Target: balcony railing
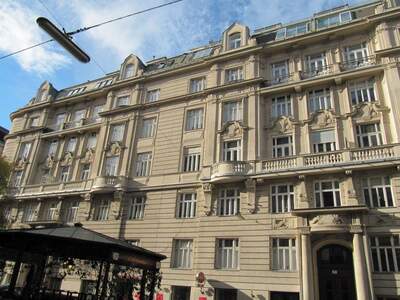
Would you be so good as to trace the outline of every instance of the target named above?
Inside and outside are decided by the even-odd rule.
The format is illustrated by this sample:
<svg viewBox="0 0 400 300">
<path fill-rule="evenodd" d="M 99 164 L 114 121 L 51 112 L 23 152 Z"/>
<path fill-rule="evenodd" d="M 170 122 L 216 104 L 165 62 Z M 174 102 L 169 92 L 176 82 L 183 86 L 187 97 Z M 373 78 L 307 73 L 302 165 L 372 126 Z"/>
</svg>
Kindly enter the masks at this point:
<svg viewBox="0 0 400 300">
<path fill-rule="evenodd" d="M 310 70 L 302 71 L 301 74 L 301 79 L 307 79 L 311 78 L 316 77 L 327 75 L 333 73 L 333 66 L 331 65 L 326 65 L 314 70 Z"/>
<path fill-rule="evenodd" d="M 262 165 L 262 172 L 272 172 L 312 168 L 320 168 L 331 167 L 337 165 L 344 165 L 359 164 L 359 162 L 380 161 L 391 160 L 400 157 L 400 145 L 388 145 L 384 146 L 362 149 L 356 149 L 314 154 L 300 155 L 296 157 L 286 157 L 264 161 Z"/>
<path fill-rule="evenodd" d="M 367 67 L 371 66 L 376 64 L 376 57 L 374 56 L 369 56 L 361 58 L 352 60 L 347 60 L 340 63 L 341 70 L 344 71 L 360 68 Z"/>
<path fill-rule="evenodd" d="M 98 123 L 101 121 L 101 117 L 94 117 L 90 118 L 84 118 L 80 120 L 74 121 L 66 122 L 59 124 L 52 124 L 47 127 L 54 131 L 58 131 L 68 129 L 77 128 L 87 125 Z"/>
<path fill-rule="evenodd" d="M 212 166 L 211 175 L 211 180 L 215 179 L 215 180 L 228 177 L 238 177 L 243 176 L 249 174 L 252 170 L 253 169 L 251 165 L 247 162 L 243 161 L 228 161 L 226 162 L 222 162 L 215 164 Z"/>
<path fill-rule="evenodd" d="M 275 78 L 268 80 L 263 83 L 265 87 L 267 87 L 282 84 L 288 83 L 294 80 L 294 75 L 295 74 L 291 73 L 284 76 L 275 77 Z"/>
<path fill-rule="evenodd" d="M 31 185 L 27 185 L 20 188 L 19 189 L 17 194 L 31 194 L 42 193 L 57 192 L 74 191 L 78 191 L 82 190 L 83 191 L 90 190 L 94 181 L 90 178 L 89 180 L 79 181 L 60 182 L 56 182 L 50 183 L 50 182 L 39 184 Z"/>
</svg>

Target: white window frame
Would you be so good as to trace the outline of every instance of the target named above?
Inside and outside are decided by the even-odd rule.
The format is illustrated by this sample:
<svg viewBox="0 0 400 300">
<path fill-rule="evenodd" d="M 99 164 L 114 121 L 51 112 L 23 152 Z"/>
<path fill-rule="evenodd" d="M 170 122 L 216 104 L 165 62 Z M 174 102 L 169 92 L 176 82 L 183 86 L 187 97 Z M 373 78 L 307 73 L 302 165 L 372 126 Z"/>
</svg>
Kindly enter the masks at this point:
<svg viewBox="0 0 400 300">
<path fill-rule="evenodd" d="M 336 142 L 335 131 L 336 130 L 332 129 L 331 130 L 319 131 L 311 132 L 311 137 L 310 137 L 312 149 L 313 153 L 324 153 L 329 152 L 336 151 Z M 332 134 L 333 136 L 333 140 L 329 142 L 320 142 L 316 143 L 315 140 L 314 135 L 319 134 L 323 134 L 324 132 L 328 132 Z"/>
<path fill-rule="evenodd" d="M 196 218 L 197 194 L 193 192 L 190 193 L 180 193 L 178 196 L 176 218 L 181 219 Z"/>
<path fill-rule="evenodd" d="M 292 97 L 289 95 L 283 95 L 275 97 L 272 98 L 271 109 L 271 117 L 273 118 L 277 118 L 281 116 L 291 116 L 292 114 Z"/>
<path fill-rule="evenodd" d="M 175 239 L 174 238 L 173 243 L 172 263 L 171 266 L 172 268 L 181 269 L 190 269 L 192 268 L 193 246 L 193 240 L 189 239 Z"/>
<path fill-rule="evenodd" d="M 31 202 L 25 203 L 23 206 L 23 210 L 22 217 L 21 221 L 24 223 L 29 222 L 33 222 L 35 219 L 35 212 L 37 207 L 37 203 L 36 205 L 33 201 Z"/>
<path fill-rule="evenodd" d="M 64 208 L 62 217 L 64 222 L 69 223 L 73 223 L 77 221 L 79 206 L 79 201 L 73 200 L 75 201 L 68 201 L 65 208 Z"/>
<path fill-rule="evenodd" d="M 362 179 L 362 186 L 364 202 L 370 207 L 375 208 L 394 207 L 395 202 L 395 198 L 393 197 L 391 179 L 389 176 L 375 176 L 373 177 L 367 177 Z"/>
<path fill-rule="evenodd" d="M 344 12 L 338 13 L 319 18 L 316 20 L 316 24 L 317 30 L 339 25 L 343 23 L 349 22 L 352 20 L 352 16 L 350 11 L 346 11 Z M 321 20 L 325 20 L 327 24 L 320 24 Z"/>
<path fill-rule="evenodd" d="M 200 170 L 201 162 L 201 148 L 199 147 L 185 147 L 183 153 L 184 153 L 183 160 L 183 166 L 182 171 L 185 172 L 196 172 Z"/>
<path fill-rule="evenodd" d="M 89 134 L 87 140 L 86 148 L 89 149 L 95 149 L 97 144 L 97 134 L 96 132 L 92 132 L 90 133 Z"/>
<path fill-rule="evenodd" d="M 76 149 L 77 143 L 77 137 L 70 137 L 67 142 L 66 144 L 66 148 L 65 152 L 69 152 L 74 153 Z"/>
<path fill-rule="evenodd" d="M 39 119 L 41 118 L 37 117 L 31 117 L 29 123 L 29 127 L 37 127 L 39 124 Z"/>
<path fill-rule="evenodd" d="M 129 207 L 128 212 L 128 220 L 134 220 L 143 219 L 144 215 L 146 198 L 143 194 L 142 196 L 136 196 L 130 199 Z"/>
<path fill-rule="evenodd" d="M 368 80 L 364 80 L 356 82 L 353 82 L 349 84 L 349 96 L 352 105 L 355 105 L 366 102 L 375 102 L 376 100 L 375 90 L 374 83 L 375 83 L 374 79 L 370 79 Z"/>
<path fill-rule="evenodd" d="M 130 97 L 126 95 L 124 96 L 120 96 L 115 99 L 115 106 L 114 106 L 115 108 L 128 106 L 129 105 Z"/>
<path fill-rule="evenodd" d="M 158 101 L 160 98 L 160 89 L 154 89 L 152 90 L 148 90 L 146 94 L 145 104 L 146 103 L 150 103 Z"/>
<path fill-rule="evenodd" d="M 86 109 L 79 109 L 81 110 L 74 111 L 72 118 L 72 121 L 75 122 L 79 122 L 83 119 L 85 118 L 86 114 Z"/>
<path fill-rule="evenodd" d="M 279 237 L 273 237 L 271 242 L 272 254 L 272 270 L 277 271 L 281 271 L 292 272 L 297 271 L 297 251 L 296 240 L 295 238 Z M 287 243 L 287 245 L 283 245 L 284 242 Z"/>
<path fill-rule="evenodd" d="M 288 81 L 289 74 L 289 70 L 288 61 L 286 60 L 283 61 L 275 62 L 271 64 L 272 80 L 274 84 L 275 84 Z"/>
<path fill-rule="evenodd" d="M 28 143 L 22 143 L 20 147 L 18 158 L 28 160 L 29 157 L 32 144 L 31 142 L 26 142 Z"/>
<path fill-rule="evenodd" d="M 137 156 L 135 172 L 135 176 L 139 177 L 143 177 L 151 175 L 150 174 L 151 165 L 152 159 L 152 152 L 145 152 L 141 153 L 138 153 Z"/>
<path fill-rule="evenodd" d="M 117 176 L 118 172 L 119 164 L 119 156 L 110 156 L 105 158 L 104 167 L 104 175 L 107 176 Z"/>
<path fill-rule="evenodd" d="M 243 101 L 241 100 L 238 100 L 234 101 L 230 101 L 224 102 L 222 103 L 223 123 L 238 121 L 242 121 L 243 115 Z"/>
<path fill-rule="evenodd" d="M 294 188 L 293 184 L 273 184 L 275 185 L 271 185 L 271 203 L 272 201 L 271 212 L 274 213 L 286 213 L 291 212 L 294 208 Z M 281 188 L 283 188 L 286 190 L 281 190 Z"/>
<path fill-rule="evenodd" d="M 194 78 L 190 80 L 190 86 L 189 91 L 190 93 L 194 93 L 202 91 L 205 89 L 205 84 L 206 82 L 205 77 L 201 77 L 197 78 Z"/>
<path fill-rule="evenodd" d="M 197 108 L 193 109 L 187 110 L 186 115 L 186 124 L 185 129 L 186 131 L 190 131 L 194 130 L 203 129 L 203 119 L 204 109 L 202 108 Z"/>
<path fill-rule="evenodd" d="M 142 125 L 140 134 L 140 138 L 149 138 L 153 137 L 155 133 L 156 123 L 156 117 L 151 117 L 149 118 L 144 118 L 142 121 Z"/>
<path fill-rule="evenodd" d="M 272 154 L 273 158 L 277 158 L 286 157 L 294 155 L 294 150 L 293 152 L 294 147 L 293 140 L 293 136 L 291 135 L 288 135 L 284 136 L 277 136 L 272 138 Z M 288 141 L 289 142 L 282 144 L 278 144 L 279 139 L 286 139 L 287 137 Z"/>
<path fill-rule="evenodd" d="M 344 61 L 348 67 L 352 68 L 356 68 L 357 67 L 362 66 L 368 63 L 369 52 L 368 49 L 367 44 L 366 42 L 362 42 L 362 43 L 351 45 L 344 48 Z"/>
<path fill-rule="evenodd" d="M 128 78 L 133 77 L 134 73 L 134 64 L 127 64 L 124 69 L 123 75 L 123 79 L 127 79 Z"/>
<path fill-rule="evenodd" d="M 110 204 L 111 201 L 107 199 L 100 199 L 93 203 L 95 204 L 93 215 L 93 221 L 104 221 L 108 220 L 110 207 L 111 203 Z"/>
<path fill-rule="evenodd" d="M 125 128 L 125 124 L 112 124 L 110 128 L 110 143 L 117 142 L 122 142 L 124 138 Z"/>
<path fill-rule="evenodd" d="M 400 272 L 400 261 L 398 261 L 399 254 L 400 250 L 400 238 L 398 234 L 392 235 L 384 235 L 370 236 L 370 246 L 373 268 L 374 272 L 386 272 L 384 273 L 393 272 Z M 382 238 L 389 239 L 390 245 L 382 245 Z M 393 265 L 390 263 L 393 262 Z"/>
<path fill-rule="evenodd" d="M 23 175 L 23 171 L 21 170 L 16 170 L 14 173 L 12 185 L 14 187 L 20 187 L 22 182 Z"/>
<path fill-rule="evenodd" d="M 361 148 L 379 146 L 383 144 L 382 135 L 380 128 L 380 122 L 375 122 L 377 123 L 361 124 L 357 125 L 356 127 L 356 131 L 358 146 Z M 374 126 L 374 132 L 362 132 L 364 127 L 365 126 Z"/>
<path fill-rule="evenodd" d="M 226 162 L 241 161 L 242 159 L 242 141 L 239 139 L 235 140 L 232 140 L 224 141 L 222 145 L 222 160 Z M 233 143 L 236 142 L 236 146 L 232 147 L 227 147 L 231 144 L 229 143 Z"/>
<path fill-rule="evenodd" d="M 85 180 L 89 179 L 90 175 L 91 168 L 91 164 L 89 163 L 84 163 L 83 165 L 82 163 L 81 172 L 80 178 L 81 180 Z M 88 165 L 88 169 L 87 167 Z"/>
<path fill-rule="evenodd" d="M 96 105 L 98 106 L 94 106 L 93 109 L 92 114 L 92 118 L 97 121 L 98 120 L 102 119 L 101 118 L 99 115 L 103 110 L 103 105 Z"/>
<path fill-rule="evenodd" d="M 236 49 L 241 47 L 241 40 L 242 34 L 240 32 L 236 32 L 231 34 L 228 36 L 228 49 L 231 50 Z"/>
<path fill-rule="evenodd" d="M 329 88 L 324 88 L 322 89 L 316 89 L 308 92 L 308 98 L 309 109 L 310 113 L 312 113 L 321 110 L 329 110 L 333 108 L 331 98 L 331 93 Z"/>
<path fill-rule="evenodd" d="M 241 67 L 233 67 L 235 68 L 230 68 L 225 71 L 225 82 L 228 83 L 239 81 L 244 79 L 243 68 Z"/>
<path fill-rule="evenodd" d="M 66 115 L 67 117 L 66 113 L 58 113 L 57 115 L 56 113 L 55 120 L 55 126 L 58 128 L 56 129 L 61 129 L 61 127 L 66 121 Z"/>
<path fill-rule="evenodd" d="M 330 207 L 339 207 L 341 206 L 341 202 L 340 183 L 338 180 L 319 180 L 321 181 L 316 181 L 315 180 L 314 185 L 315 207 L 319 208 Z M 326 206 L 325 203 L 326 205 L 324 198 L 324 193 L 331 193 L 332 195 L 333 202 L 333 206 Z M 325 188 L 321 186 L 324 184 L 328 184 L 326 183 L 330 183 L 331 187 L 329 188 Z"/>
<path fill-rule="evenodd" d="M 56 220 L 56 214 L 58 209 L 57 204 L 56 202 L 50 202 L 45 204 L 41 213 L 42 220 L 47 221 L 52 221 Z"/>
<path fill-rule="evenodd" d="M 225 238 L 218 238 L 216 241 L 216 269 L 238 269 L 240 264 L 240 248 L 239 239 Z M 231 245 L 226 245 L 229 243 Z"/>
<path fill-rule="evenodd" d="M 52 157 L 56 155 L 58 147 L 58 140 L 52 140 L 49 144 L 48 149 L 48 153 L 47 155 Z"/>
<path fill-rule="evenodd" d="M 315 75 L 322 73 L 326 70 L 327 66 L 327 60 L 325 52 L 320 52 L 322 53 L 317 53 L 311 54 L 306 56 L 306 60 L 305 69 L 306 73 L 307 73 L 312 76 Z"/>
<path fill-rule="evenodd" d="M 70 178 L 70 173 L 71 167 L 69 166 L 61 166 L 60 169 L 60 182 L 67 182 L 70 180 L 69 176 Z"/>
<path fill-rule="evenodd" d="M 217 208 L 217 212 L 218 216 L 232 216 L 240 214 L 240 192 L 239 188 L 224 188 L 219 191 L 218 203 Z M 233 191 L 233 195 L 229 195 L 227 194 Z"/>
</svg>

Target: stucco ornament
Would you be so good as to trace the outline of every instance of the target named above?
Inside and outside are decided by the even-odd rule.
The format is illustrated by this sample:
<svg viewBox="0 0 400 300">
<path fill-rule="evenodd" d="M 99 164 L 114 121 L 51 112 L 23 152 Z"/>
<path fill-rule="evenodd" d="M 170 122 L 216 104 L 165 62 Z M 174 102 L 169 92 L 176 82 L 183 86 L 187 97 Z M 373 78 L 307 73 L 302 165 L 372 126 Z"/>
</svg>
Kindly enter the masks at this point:
<svg viewBox="0 0 400 300">
<path fill-rule="evenodd" d="M 289 228 L 289 227 L 288 223 L 286 219 L 275 219 L 273 225 L 274 223 L 274 229 L 285 229 Z"/>
<path fill-rule="evenodd" d="M 48 155 L 45 160 L 44 165 L 47 169 L 49 169 L 53 167 L 54 161 L 54 157 L 52 155 Z"/>
<path fill-rule="evenodd" d="M 326 215 L 318 215 L 313 217 L 310 221 L 310 225 L 340 225 L 349 224 L 351 223 L 347 216 L 344 216 L 336 214 L 328 214 Z"/>
<path fill-rule="evenodd" d="M 378 116 L 378 114 L 376 106 L 374 103 L 364 103 L 358 107 L 358 115 L 362 120 L 367 121 L 372 119 Z"/>
<path fill-rule="evenodd" d="M 70 152 L 66 152 L 64 155 L 63 159 L 61 160 L 60 164 L 63 166 L 71 165 L 73 157 L 73 154 Z"/>
<path fill-rule="evenodd" d="M 83 162 L 88 163 L 92 162 L 94 157 L 94 149 L 92 148 L 88 148 L 90 149 L 87 149 L 83 157 Z"/>
<path fill-rule="evenodd" d="M 281 116 L 277 119 L 276 119 L 272 127 L 274 130 L 280 133 L 286 133 L 292 130 L 294 126 L 293 127 L 293 123 L 288 116 Z"/>
<path fill-rule="evenodd" d="M 24 169 L 26 164 L 28 163 L 27 159 L 25 158 L 21 158 L 17 159 L 17 160 L 14 165 L 14 169 L 19 170 Z"/>
<path fill-rule="evenodd" d="M 204 213 L 206 216 L 210 216 L 211 215 L 213 210 L 212 205 L 212 188 L 213 188 L 211 183 L 203 183 L 202 188 L 203 188 L 204 200 Z"/>
<path fill-rule="evenodd" d="M 314 122 L 320 127 L 325 127 L 332 124 L 334 121 L 332 114 L 330 111 L 329 111 L 324 110 L 317 113 L 314 118 Z"/>
<path fill-rule="evenodd" d="M 119 155 L 121 151 L 121 147 L 120 143 L 116 142 L 115 142 L 111 144 L 109 149 L 110 149 L 109 151 L 111 155 Z"/>
<path fill-rule="evenodd" d="M 221 131 L 225 137 L 230 138 L 241 137 L 243 134 L 244 129 L 245 129 L 240 122 L 236 121 L 232 122 L 229 122 L 225 124 L 224 125 L 221 130 Z"/>
</svg>

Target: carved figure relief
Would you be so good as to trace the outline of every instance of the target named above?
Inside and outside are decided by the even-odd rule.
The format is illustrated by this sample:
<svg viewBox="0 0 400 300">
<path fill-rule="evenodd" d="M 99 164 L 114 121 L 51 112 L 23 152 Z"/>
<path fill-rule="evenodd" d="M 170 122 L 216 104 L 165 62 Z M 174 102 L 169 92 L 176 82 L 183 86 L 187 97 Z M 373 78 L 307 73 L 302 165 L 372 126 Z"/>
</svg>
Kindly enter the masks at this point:
<svg viewBox="0 0 400 300">
<path fill-rule="evenodd" d="M 53 167 L 54 161 L 54 157 L 52 155 L 48 155 L 45 160 L 44 165 L 47 169 L 51 169 Z"/>
<path fill-rule="evenodd" d="M 207 216 L 211 215 L 213 210 L 212 207 L 212 184 L 210 183 L 203 183 L 203 187 L 204 203 L 205 201 L 204 208 L 204 214 Z"/>
<path fill-rule="evenodd" d="M 334 123 L 334 120 L 331 112 L 329 111 L 324 110 L 317 113 L 313 119 L 314 119 L 314 121 L 318 127 L 325 127 Z"/>
<path fill-rule="evenodd" d="M 223 133 L 224 137 L 229 138 L 241 137 L 243 135 L 244 129 L 246 129 L 240 122 L 236 121 L 232 122 L 228 122 L 222 127 L 220 132 Z"/>
<path fill-rule="evenodd" d="M 88 163 L 92 162 L 94 157 L 94 149 L 90 148 L 91 149 L 87 149 L 84 155 L 82 160 L 84 161 L 82 162 Z"/>
<path fill-rule="evenodd" d="M 14 167 L 14 169 L 19 170 L 24 169 L 26 164 L 28 163 L 26 162 L 28 162 L 26 158 L 20 158 L 15 162 Z"/>
<path fill-rule="evenodd" d="M 292 120 L 288 117 L 286 116 L 282 116 L 275 120 L 275 121 L 272 127 L 274 131 L 281 133 L 286 133 L 290 131 L 294 128 Z"/>
<path fill-rule="evenodd" d="M 326 215 L 319 215 L 315 216 L 310 219 L 310 225 L 322 225 L 320 226 L 328 225 L 326 226 L 333 225 L 343 225 L 347 224 L 350 225 L 351 221 L 349 217 L 347 216 L 335 214 L 328 214 Z"/>
<path fill-rule="evenodd" d="M 276 229 L 285 229 L 289 228 L 289 225 L 286 219 L 275 219 L 273 223 L 273 228 Z"/>
<path fill-rule="evenodd" d="M 60 163 L 62 166 L 66 166 L 71 164 L 72 162 L 73 156 L 71 152 L 66 152 Z"/>
<path fill-rule="evenodd" d="M 121 152 L 121 148 L 122 148 L 119 142 L 115 142 L 111 144 L 109 149 L 109 153 L 112 155 L 119 155 Z"/>
</svg>

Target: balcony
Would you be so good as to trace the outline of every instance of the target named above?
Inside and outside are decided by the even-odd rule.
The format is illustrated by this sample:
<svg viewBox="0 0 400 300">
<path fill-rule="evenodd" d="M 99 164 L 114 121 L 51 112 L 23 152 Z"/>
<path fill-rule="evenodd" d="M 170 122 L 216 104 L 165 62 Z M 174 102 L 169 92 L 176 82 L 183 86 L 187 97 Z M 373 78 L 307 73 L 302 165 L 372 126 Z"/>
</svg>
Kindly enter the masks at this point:
<svg viewBox="0 0 400 300">
<path fill-rule="evenodd" d="M 102 176 L 96 178 L 93 185 L 93 190 L 119 190 L 124 189 L 127 185 L 127 178 L 123 176 Z"/>
<path fill-rule="evenodd" d="M 340 63 L 340 70 L 343 71 L 347 71 L 362 68 L 368 67 L 376 65 L 377 61 L 375 56 L 370 56 L 366 57 L 357 59 L 344 61 Z"/>
<path fill-rule="evenodd" d="M 93 180 L 76 181 L 62 182 L 52 182 L 49 180 L 41 184 L 27 185 L 19 188 L 17 192 L 13 195 L 20 196 L 24 196 L 38 194 L 42 195 L 46 194 L 63 193 L 69 193 L 83 191 L 88 191 L 92 188 Z"/>
<path fill-rule="evenodd" d="M 263 161 L 262 166 L 262 173 L 270 173 L 290 171 L 309 170 L 311 169 L 322 168 L 353 166 L 367 165 L 368 164 L 387 163 L 391 165 L 400 157 L 400 145 L 396 144 L 392 145 L 388 145 L 362 149 L 349 149 L 325 153 L 310 154 L 288 157 Z"/>
<path fill-rule="evenodd" d="M 221 162 L 213 165 L 211 171 L 211 182 L 224 182 L 242 180 L 246 175 L 251 174 L 254 169 L 252 165 L 247 162 L 241 161 L 231 161 L 227 162 Z"/>
<path fill-rule="evenodd" d="M 294 80 L 294 75 L 295 74 L 291 73 L 284 76 L 282 76 L 275 78 L 263 82 L 264 87 L 268 87 L 277 85 L 284 84 L 291 82 Z"/>
<path fill-rule="evenodd" d="M 314 70 L 301 71 L 301 79 L 308 79 L 312 78 L 317 77 L 328 75 L 333 73 L 333 66 L 331 65 L 326 65 Z"/>
<path fill-rule="evenodd" d="M 60 124 L 53 124 L 46 126 L 53 131 L 58 131 L 70 129 L 79 128 L 84 126 L 89 125 L 95 124 L 101 122 L 101 117 L 94 117 L 90 118 L 84 118 L 80 120 L 76 121 L 65 122 Z"/>
</svg>

